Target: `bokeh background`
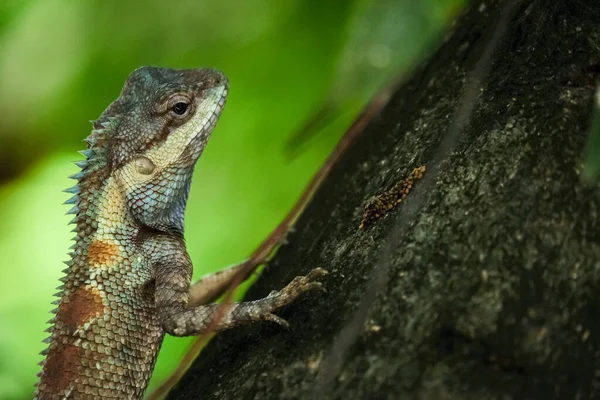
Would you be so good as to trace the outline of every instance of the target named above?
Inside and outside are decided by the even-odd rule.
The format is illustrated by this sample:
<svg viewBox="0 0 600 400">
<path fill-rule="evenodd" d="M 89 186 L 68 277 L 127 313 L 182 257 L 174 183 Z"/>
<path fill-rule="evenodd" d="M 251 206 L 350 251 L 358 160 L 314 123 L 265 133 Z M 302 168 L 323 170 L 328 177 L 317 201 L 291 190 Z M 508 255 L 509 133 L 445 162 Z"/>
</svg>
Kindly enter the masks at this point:
<svg viewBox="0 0 600 400">
<path fill-rule="evenodd" d="M 99 0 L 1 0 L 0 5 L 0 399 L 31 399 L 47 320 L 72 234 L 63 202 L 70 196 L 60 191 L 73 183 L 66 177 L 78 170 L 71 162 L 81 158 L 76 152 L 84 147 L 82 139 L 88 135 L 93 121 L 118 94 L 129 72 L 143 64 L 179 68 L 211 67 L 221 69 L 230 79 L 230 98 L 211 140 L 196 169 L 186 215 L 187 247 L 195 266 L 194 278 L 244 259 L 282 219 L 318 167 L 363 106 L 378 90 L 410 71 L 426 53 L 434 50 L 466 0 L 180 0 L 176 2 Z M 171 372 L 192 340 L 166 337 L 150 386 L 155 387 Z M 301 145 L 289 139 L 320 109 L 328 110 L 326 121 Z"/>
</svg>

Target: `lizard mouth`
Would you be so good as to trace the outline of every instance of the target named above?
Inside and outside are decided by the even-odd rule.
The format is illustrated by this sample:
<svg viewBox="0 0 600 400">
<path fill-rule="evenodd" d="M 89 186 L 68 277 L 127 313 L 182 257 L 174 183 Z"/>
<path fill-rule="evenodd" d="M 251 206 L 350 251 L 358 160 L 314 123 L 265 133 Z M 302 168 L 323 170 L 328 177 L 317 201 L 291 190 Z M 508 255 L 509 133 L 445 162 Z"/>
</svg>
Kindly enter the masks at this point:
<svg viewBox="0 0 600 400">
<path fill-rule="evenodd" d="M 208 125 L 204 127 L 210 131 L 215 127 L 215 126 L 225 105 L 228 93 L 228 88 L 226 84 L 221 85 L 216 87 L 210 90 L 217 93 L 214 94 L 218 99 L 214 106 L 214 108 L 207 124 Z"/>
<path fill-rule="evenodd" d="M 189 132 L 189 136 L 185 147 L 190 151 L 199 157 L 209 138 L 218 120 L 225 105 L 228 93 L 228 87 L 225 81 L 219 85 L 205 90 L 194 117 L 196 121 L 191 128 Z"/>
<path fill-rule="evenodd" d="M 210 102 L 212 110 L 208 110 L 208 116 L 205 121 L 199 134 L 205 133 L 209 135 L 216 125 L 218 120 L 225 105 L 228 93 L 228 86 L 224 83 L 216 87 L 209 89 L 203 102 Z"/>
</svg>

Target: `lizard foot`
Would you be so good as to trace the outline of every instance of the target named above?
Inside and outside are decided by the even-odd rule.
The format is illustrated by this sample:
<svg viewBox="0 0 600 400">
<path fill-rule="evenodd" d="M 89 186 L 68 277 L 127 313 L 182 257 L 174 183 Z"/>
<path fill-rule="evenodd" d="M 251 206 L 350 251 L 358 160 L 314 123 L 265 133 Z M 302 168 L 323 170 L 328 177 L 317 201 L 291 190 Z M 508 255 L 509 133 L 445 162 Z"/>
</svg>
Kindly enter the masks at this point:
<svg viewBox="0 0 600 400">
<path fill-rule="evenodd" d="M 290 303 L 303 293 L 311 291 L 317 291 L 326 292 L 326 290 L 321 282 L 316 281 L 316 280 L 325 276 L 330 272 L 322 268 L 315 268 L 306 275 L 304 276 L 297 276 L 285 287 L 278 291 L 272 291 L 265 300 L 268 299 L 274 300 L 269 310 L 263 315 L 261 319 L 272 321 L 286 328 L 289 328 L 289 324 L 282 318 L 271 312 Z"/>
<path fill-rule="evenodd" d="M 313 290 L 326 291 L 321 282 L 316 281 L 316 280 L 325 276 L 330 272 L 322 268 L 315 268 L 309 272 L 306 276 L 298 276 L 293 279 L 286 287 L 279 291 L 279 295 L 284 295 L 296 297 L 302 293 Z"/>
</svg>

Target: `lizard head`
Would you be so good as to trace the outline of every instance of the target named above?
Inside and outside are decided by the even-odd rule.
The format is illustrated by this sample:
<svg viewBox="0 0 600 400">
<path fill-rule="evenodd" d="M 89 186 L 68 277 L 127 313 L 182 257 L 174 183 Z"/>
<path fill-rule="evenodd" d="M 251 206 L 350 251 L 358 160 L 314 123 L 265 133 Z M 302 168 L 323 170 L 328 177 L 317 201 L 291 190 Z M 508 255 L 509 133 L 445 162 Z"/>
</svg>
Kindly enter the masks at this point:
<svg viewBox="0 0 600 400">
<path fill-rule="evenodd" d="M 227 79 L 220 72 L 208 69 L 178 70 L 149 67 L 142 67 L 131 73 L 126 82 L 120 96 L 105 112 L 97 124 L 114 125 L 107 146 L 108 165 L 124 196 L 130 214 L 136 222 L 148 228 L 183 232 L 183 217 L 194 166 L 204 149 L 224 105 L 227 94 Z"/>
</svg>

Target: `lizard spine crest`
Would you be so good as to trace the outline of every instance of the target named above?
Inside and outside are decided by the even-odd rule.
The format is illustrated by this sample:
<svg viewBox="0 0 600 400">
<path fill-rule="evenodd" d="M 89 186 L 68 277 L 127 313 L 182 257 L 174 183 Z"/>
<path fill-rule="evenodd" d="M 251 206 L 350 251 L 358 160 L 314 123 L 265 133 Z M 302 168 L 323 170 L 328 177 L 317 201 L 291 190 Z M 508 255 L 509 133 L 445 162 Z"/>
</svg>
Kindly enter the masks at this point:
<svg viewBox="0 0 600 400">
<path fill-rule="evenodd" d="M 46 322 L 49 326 L 43 331 L 50 334 L 41 342 L 50 345 L 57 320 L 57 314 L 64 298 L 65 285 L 68 285 L 74 268 L 79 266 L 81 254 L 86 246 L 85 237 L 89 237 L 94 224 L 92 216 L 96 213 L 93 208 L 96 203 L 94 193 L 99 191 L 90 189 L 105 180 L 105 176 L 98 175 L 108 175 L 106 151 L 106 143 L 110 134 L 118 123 L 118 119 L 110 117 L 103 121 L 92 121 L 95 127 L 90 134 L 84 141 L 87 145 L 87 149 L 78 152 L 85 157 L 84 159 L 73 163 L 80 168 L 80 171 L 68 177 L 77 181 L 75 185 L 64 190 L 65 193 L 73 195 L 62 204 L 73 206 L 66 214 L 73 214 L 74 218 L 70 221 L 68 225 L 76 225 L 72 231 L 76 234 L 72 239 L 74 242 L 68 254 L 70 259 L 63 263 L 68 267 L 62 270 L 63 275 L 58 279 L 62 283 L 57 288 L 54 297 L 59 297 L 50 304 L 58 306 L 50 311 L 52 318 Z M 49 346 L 39 353 L 45 357 L 49 354 Z M 47 361 L 45 358 L 37 364 L 43 368 Z M 35 376 L 42 377 L 42 369 Z M 39 386 L 39 380 L 34 386 Z"/>
</svg>

